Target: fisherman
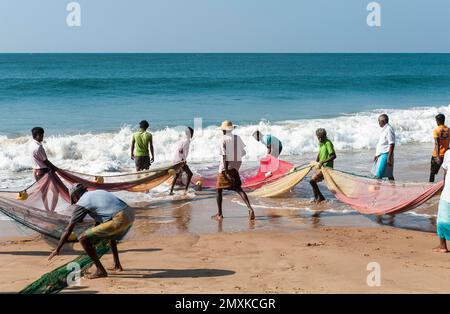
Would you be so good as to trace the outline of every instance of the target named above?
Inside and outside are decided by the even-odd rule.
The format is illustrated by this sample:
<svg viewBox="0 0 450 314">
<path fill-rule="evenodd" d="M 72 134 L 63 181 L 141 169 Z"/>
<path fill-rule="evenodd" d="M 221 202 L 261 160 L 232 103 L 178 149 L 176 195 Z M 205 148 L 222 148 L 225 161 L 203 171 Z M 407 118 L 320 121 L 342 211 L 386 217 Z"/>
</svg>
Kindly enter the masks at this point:
<svg viewBox="0 0 450 314">
<path fill-rule="evenodd" d="M 51 170 L 56 171 L 59 169 L 48 160 L 47 155 L 42 143 L 44 138 L 44 129 L 41 127 L 34 127 L 31 131 L 33 139 L 32 146 L 32 161 L 33 173 L 36 181 L 38 181 L 47 174 Z"/>
<path fill-rule="evenodd" d="M 249 220 L 254 220 L 255 216 L 254 211 L 245 192 L 243 190 L 241 186 L 241 181 L 239 173 L 239 170 L 242 163 L 242 158 L 246 153 L 244 149 L 245 145 L 242 140 L 241 137 L 232 133 L 234 127 L 231 121 L 222 121 L 221 128 L 223 135 L 220 142 L 220 156 L 221 154 L 219 172 L 216 183 L 217 193 L 217 199 L 218 213 L 211 218 L 218 220 L 223 220 L 222 203 L 222 195 L 224 189 L 233 190 L 239 194 L 247 206 L 249 214 Z"/>
<path fill-rule="evenodd" d="M 333 144 L 327 137 L 327 133 L 325 129 L 320 128 L 316 130 L 316 135 L 319 141 L 319 151 L 316 160 L 317 164 L 318 163 L 317 167 L 319 171 L 311 178 L 310 183 L 312 187 L 314 194 L 314 201 L 317 203 L 324 201 L 325 199 L 319 188 L 317 183 L 323 181 L 324 177 L 322 171 L 319 170 L 323 167 L 333 168 L 334 164 L 334 160 L 336 159 L 336 155 Z"/>
<path fill-rule="evenodd" d="M 153 147 L 152 134 L 147 131 L 149 124 L 146 120 L 142 120 L 139 124 L 140 130 L 132 135 L 131 152 L 131 159 L 135 161 L 136 171 L 149 170 L 150 166 L 154 161 L 154 151 Z M 151 158 L 149 157 L 151 152 Z"/>
<path fill-rule="evenodd" d="M 134 221 L 135 215 L 134 210 L 128 206 L 125 202 L 118 198 L 113 194 L 109 192 L 101 190 L 89 191 L 81 184 L 76 184 L 70 188 L 71 210 L 73 213 L 70 222 L 65 230 L 62 234 L 57 247 L 51 254 L 48 259 L 51 260 L 54 256 L 59 255 L 61 249 L 71 234 L 77 224 L 82 222 L 87 214 L 95 220 L 95 226 L 88 229 L 81 234 L 78 239 L 85 251 L 93 261 L 97 268 L 96 272 L 87 277 L 90 279 L 107 277 L 107 272 L 97 256 L 95 244 L 102 240 L 108 240 L 112 251 L 114 262 L 114 267 L 109 270 L 122 271 L 123 269 L 120 262 L 117 247 L 117 241 L 121 240 L 127 233 L 130 229 Z"/>
<path fill-rule="evenodd" d="M 450 165 L 450 149 L 445 152 L 444 158 L 442 163 L 442 167 L 444 171 L 444 187 L 441 193 L 438 210 L 437 219 L 437 232 L 440 242 L 439 246 L 433 249 L 434 252 L 443 253 L 448 253 L 447 241 L 450 241 L 450 182 L 449 173 L 448 169 Z"/>
<path fill-rule="evenodd" d="M 433 131 L 433 136 L 435 143 L 434 149 L 431 160 L 431 165 L 429 182 L 435 182 L 435 175 L 437 175 L 442 164 L 445 153 L 448 150 L 450 138 L 449 129 L 445 124 L 445 117 L 442 113 L 435 116 L 437 127 Z"/>
<path fill-rule="evenodd" d="M 32 164 L 34 177 L 36 181 L 41 180 L 45 175 L 51 171 L 58 171 L 59 169 L 48 160 L 46 152 L 42 144 L 44 137 L 44 129 L 40 127 L 34 127 L 31 131 L 33 139 L 32 144 Z M 52 200 L 51 205 L 49 205 L 48 194 L 48 189 L 42 189 L 41 199 L 44 207 L 46 211 L 53 212 L 56 208 L 58 201 L 58 192 L 56 186 L 51 183 L 50 188 L 52 192 Z"/>
<path fill-rule="evenodd" d="M 185 193 L 187 193 L 189 185 L 191 181 L 193 174 L 186 162 L 189 151 L 191 139 L 192 139 L 194 132 L 193 128 L 187 127 L 185 131 L 185 137 L 179 144 L 174 159 L 174 163 L 178 163 L 183 161 L 185 162 L 181 169 L 177 172 L 173 180 L 170 191 L 170 195 L 173 195 L 173 190 L 177 180 L 182 174 L 184 171 L 187 175 L 187 179 L 185 189 Z"/>
<path fill-rule="evenodd" d="M 383 114 L 378 117 L 378 122 L 380 127 L 382 128 L 376 148 L 376 153 L 374 159 L 374 164 L 372 169 L 372 173 L 376 178 L 381 179 L 386 177 L 390 180 L 394 180 L 393 172 L 394 164 L 395 133 L 393 128 L 389 123 L 388 115 Z"/>
<path fill-rule="evenodd" d="M 278 158 L 282 151 L 283 145 L 282 147 L 282 142 L 275 136 L 270 134 L 264 135 L 258 130 L 257 130 L 253 133 L 253 137 L 259 142 L 260 142 L 266 146 L 267 150 L 267 154 Z"/>
</svg>

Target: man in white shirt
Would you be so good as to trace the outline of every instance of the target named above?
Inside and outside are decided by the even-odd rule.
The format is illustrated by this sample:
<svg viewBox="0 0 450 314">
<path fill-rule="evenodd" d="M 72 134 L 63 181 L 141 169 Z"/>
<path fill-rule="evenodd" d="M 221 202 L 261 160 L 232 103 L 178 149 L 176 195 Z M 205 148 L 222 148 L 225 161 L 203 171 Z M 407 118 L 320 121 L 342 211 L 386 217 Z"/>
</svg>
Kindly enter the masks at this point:
<svg viewBox="0 0 450 314">
<path fill-rule="evenodd" d="M 31 131 L 33 139 L 32 148 L 32 163 L 34 178 L 38 181 L 47 173 L 51 170 L 57 171 L 59 169 L 51 163 L 48 159 L 44 148 L 42 144 L 44 137 L 44 129 L 40 127 L 34 127 Z"/>
<path fill-rule="evenodd" d="M 220 161 L 219 172 L 216 183 L 217 193 L 217 197 L 218 213 L 211 218 L 218 220 L 223 220 L 222 205 L 222 197 L 223 189 L 234 190 L 240 195 L 248 208 L 249 216 L 249 220 L 254 220 L 255 216 L 254 211 L 248 199 L 247 195 L 243 190 L 241 186 L 241 181 L 239 173 L 239 170 L 242 163 L 242 158 L 246 153 L 244 149 L 245 145 L 240 137 L 231 133 L 234 127 L 231 121 L 224 121 L 221 126 L 223 136 L 220 142 L 220 153 L 221 157 Z"/>
<path fill-rule="evenodd" d="M 185 132 L 186 137 L 179 143 L 174 159 L 174 163 L 178 163 L 184 161 L 185 163 L 181 169 L 176 174 L 173 180 L 172 185 L 170 191 L 170 195 L 173 195 L 173 190 L 176 183 L 179 178 L 184 171 L 187 175 L 187 180 L 185 188 L 185 193 L 187 193 L 189 185 L 191 181 L 193 174 L 186 162 L 188 156 L 190 144 L 192 138 L 195 131 L 190 127 L 188 127 Z"/>
<path fill-rule="evenodd" d="M 393 172 L 394 164 L 395 133 L 393 128 L 389 123 L 389 117 L 385 114 L 381 114 L 378 119 L 379 125 L 382 129 L 376 148 L 376 152 L 374 160 L 374 164 L 372 169 L 372 173 L 376 178 L 381 179 L 386 177 L 390 180 L 394 180 Z"/>
</svg>

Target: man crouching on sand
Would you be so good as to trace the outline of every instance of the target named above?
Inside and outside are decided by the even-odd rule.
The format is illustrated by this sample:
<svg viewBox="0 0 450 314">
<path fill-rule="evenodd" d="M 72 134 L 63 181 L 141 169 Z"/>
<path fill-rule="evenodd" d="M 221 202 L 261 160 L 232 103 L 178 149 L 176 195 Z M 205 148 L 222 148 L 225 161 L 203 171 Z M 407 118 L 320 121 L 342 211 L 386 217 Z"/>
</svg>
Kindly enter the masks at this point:
<svg viewBox="0 0 450 314">
<path fill-rule="evenodd" d="M 118 198 L 112 193 L 100 190 L 92 191 L 88 191 L 81 184 L 77 184 L 70 188 L 70 197 L 73 208 L 73 212 L 70 223 L 61 236 L 58 246 L 49 256 L 49 260 L 59 254 L 60 250 L 71 234 L 76 224 L 82 222 L 86 215 L 91 216 L 95 221 L 95 226 L 82 233 L 79 237 L 79 241 L 85 251 L 93 261 L 97 268 L 96 272 L 86 277 L 90 279 L 103 277 L 107 277 L 107 272 L 97 256 L 94 245 L 101 240 L 109 240 L 114 260 L 114 266 L 111 270 L 121 271 L 122 269 L 119 258 L 116 241 L 122 239 L 127 233 L 131 227 L 134 221 L 134 210 L 128 206 L 125 202 Z"/>
<path fill-rule="evenodd" d="M 241 181 L 239 173 L 239 170 L 242 163 L 242 158 L 246 153 L 244 149 L 245 145 L 240 137 L 231 133 L 234 127 L 231 121 L 224 121 L 221 126 L 223 134 L 220 144 L 220 153 L 221 157 L 220 162 L 219 172 L 216 185 L 217 191 L 217 197 L 218 213 L 211 218 L 218 220 L 223 220 L 222 205 L 222 197 L 223 189 L 234 190 L 240 195 L 248 208 L 250 220 L 255 220 L 255 215 L 253 209 L 246 194 L 241 187 Z"/>
</svg>

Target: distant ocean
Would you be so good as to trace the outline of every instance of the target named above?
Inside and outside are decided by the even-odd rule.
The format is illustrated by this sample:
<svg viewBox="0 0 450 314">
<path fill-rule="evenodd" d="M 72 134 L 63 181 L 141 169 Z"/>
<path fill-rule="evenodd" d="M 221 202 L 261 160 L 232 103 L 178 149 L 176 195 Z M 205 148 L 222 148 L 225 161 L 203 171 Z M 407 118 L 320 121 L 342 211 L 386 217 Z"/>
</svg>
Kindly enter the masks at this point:
<svg viewBox="0 0 450 314">
<path fill-rule="evenodd" d="M 199 117 L 203 119 L 204 132 L 195 134 L 190 159 L 199 165 L 214 164 L 217 158 L 217 141 L 220 135 L 215 126 L 227 118 L 240 126 L 237 131 L 248 145 L 256 144 L 250 135 L 256 128 L 275 134 L 283 141 L 285 158 L 313 152 L 318 148 L 313 131 L 318 127 L 325 127 L 338 150 L 374 149 L 379 128 L 375 119 L 380 112 L 389 112 L 400 144 L 433 142 L 430 133 L 434 126 L 433 116 L 440 111 L 450 116 L 450 54 L 0 54 L 0 185 L 7 185 L 21 174 L 28 174 L 31 167 L 29 155 L 30 130 L 34 125 L 46 128 L 46 148 L 51 160 L 62 167 L 91 172 L 121 172 L 133 169 L 129 154 L 130 136 L 140 120 L 148 119 L 155 137 L 156 162 L 170 162 L 182 133 L 176 126 L 193 125 L 193 119 Z"/>
</svg>

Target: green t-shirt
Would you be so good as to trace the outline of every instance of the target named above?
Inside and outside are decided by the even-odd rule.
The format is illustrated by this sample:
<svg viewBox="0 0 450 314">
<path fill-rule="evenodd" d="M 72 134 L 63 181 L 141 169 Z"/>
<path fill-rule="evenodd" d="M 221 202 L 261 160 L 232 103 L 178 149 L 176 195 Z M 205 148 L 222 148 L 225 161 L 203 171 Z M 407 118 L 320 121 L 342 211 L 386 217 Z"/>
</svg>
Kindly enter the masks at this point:
<svg viewBox="0 0 450 314">
<path fill-rule="evenodd" d="M 329 158 L 331 154 L 335 153 L 333 144 L 332 143 L 328 138 L 324 143 L 319 143 L 319 162 L 321 162 L 328 159 Z M 322 165 L 328 167 L 333 168 L 334 161 L 330 161 Z"/>
<path fill-rule="evenodd" d="M 146 131 L 141 130 L 133 134 L 133 138 L 135 142 L 135 148 L 134 155 L 139 157 L 144 156 L 149 156 L 149 152 L 148 148 L 149 144 L 152 139 L 152 134 Z"/>
</svg>

